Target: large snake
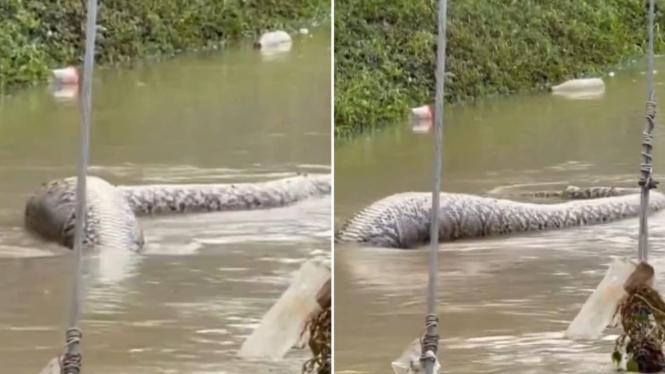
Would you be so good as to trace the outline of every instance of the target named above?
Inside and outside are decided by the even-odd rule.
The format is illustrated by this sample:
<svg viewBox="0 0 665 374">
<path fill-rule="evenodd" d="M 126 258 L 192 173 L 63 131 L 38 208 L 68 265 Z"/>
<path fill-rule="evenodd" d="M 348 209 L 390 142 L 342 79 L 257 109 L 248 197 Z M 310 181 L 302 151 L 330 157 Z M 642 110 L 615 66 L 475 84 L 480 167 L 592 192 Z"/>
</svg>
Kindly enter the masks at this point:
<svg viewBox="0 0 665 374">
<path fill-rule="evenodd" d="M 84 243 L 86 247 L 101 247 L 124 248 L 137 251 L 144 246 L 143 232 L 137 219 L 138 215 L 248 210 L 282 207 L 312 197 L 331 194 L 331 175 L 305 175 L 258 183 L 218 184 L 115 186 L 100 178 L 91 176 L 87 177 L 86 217 Z M 52 180 L 43 185 L 27 200 L 24 222 L 27 229 L 42 238 L 72 248 L 74 239 L 76 177 Z"/>
<path fill-rule="evenodd" d="M 638 216 L 640 211 L 640 190 L 636 188 L 599 187 L 583 188 L 571 186 L 562 191 L 521 194 L 542 197 L 558 197 L 572 201 L 544 204 L 530 203 L 465 194 L 440 193 L 439 238 L 441 242 L 496 235 L 548 230 L 603 223 Z M 353 242 L 371 246 L 410 249 L 429 242 L 431 221 L 431 193 L 408 192 L 393 195 L 375 202 L 357 213 L 341 226 L 335 236 L 336 243 Z M 651 190 L 649 204 L 650 212 L 661 210 L 665 205 L 665 195 Z"/>
</svg>

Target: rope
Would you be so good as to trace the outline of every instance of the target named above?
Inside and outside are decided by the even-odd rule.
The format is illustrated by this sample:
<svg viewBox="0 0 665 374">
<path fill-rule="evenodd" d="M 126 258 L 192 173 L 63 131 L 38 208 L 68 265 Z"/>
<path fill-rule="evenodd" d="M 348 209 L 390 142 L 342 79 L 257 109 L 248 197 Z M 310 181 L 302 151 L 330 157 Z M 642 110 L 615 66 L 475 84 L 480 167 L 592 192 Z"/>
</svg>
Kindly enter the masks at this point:
<svg viewBox="0 0 665 374">
<path fill-rule="evenodd" d="M 438 324 L 438 317 L 433 314 L 428 314 L 426 317 L 426 326 L 424 331 L 424 335 L 421 337 L 420 342 L 423 348 L 421 357 L 432 358 L 433 362 L 436 358 L 436 353 L 438 350 L 438 343 L 439 337 L 438 333 L 436 333 L 436 328 Z M 428 330 L 431 328 L 435 330 L 435 334 L 427 334 Z"/>
<path fill-rule="evenodd" d="M 652 178 L 652 157 L 651 152 L 653 147 L 652 143 L 653 139 L 652 133 L 655 126 L 655 122 L 656 108 L 653 73 L 654 67 L 654 29 L 655 7 L 655 0 L 649 0 L 648 40 L 648 61 L 647 66 L 648 100 L 646 106 L 646 123 L 642 141 L 643 151 L 641 152 L 642 160 L 640 166 L 641 177 L 638 183 L 642 187 L 641 194 L 640 219 L 639 232 L 638 257 L 640 261 L 648 262 L 648 235 L 647 214 L 649 199 L 649 191 L 657 187 L 659 183 Z"/>
<path fill-rule="evenodd" d="M 80 353 L 70 354 L 64 356 L 62 361 L 61 366 L 63 373 L 68 374 L 79 374 L 81 365 L 82 357 Z M 82 336 L 82 332 L 77 328 L 69 328 L 66 333 L 66 345 L 69 349 L 72 345 L 77 345 L 80 343 Z"/>
<path fill-rule="evenodd" d="M 96 30 L 97 0 L 88 0 L 87 7 L 87 17 L 86 34 L 82 89 L 80 136 L 80 153 L 77 182 L 75 216 L 75 240 L 74 244 L 75 256 L 75 262 L 72 306 L 69 323 L 69 328 L 66 334 L 66 341 L 67 349 L 62 361 L 63 374 L 79 374 L 81 363 L 80 342 L 83 335 L 77 326 L 80 318 L 81 302 L 81 288 L 82 280 L 81 267 L 83 239 L 83 233 L 86 209 L 86 181 L 89 153 L 89 139 L 91 116 L 92 75 L 93 77 L 95 37 Z"/>
<path fill-rule="evenodd" d="M 447 0 L 439 0 L 438 23 L 437 61 L 436 80 L 436 93 L 434 118 L 435 130 L 435 142 L 433 170 L 432 202 L 430 236 L 430 251 L 428 289 L 428 313 L 426 317 L 426 332 L 421 342 L 421 355 L 420 360 L 425 369 L 426 374 L 433 374 L 439 338 L 437 331 L 436 300 L 436 286 L 438 266 L 438 255 L 440 191 L 442 161 L 444 86 L 445 81 L 447 14 Z"/>
</svg>

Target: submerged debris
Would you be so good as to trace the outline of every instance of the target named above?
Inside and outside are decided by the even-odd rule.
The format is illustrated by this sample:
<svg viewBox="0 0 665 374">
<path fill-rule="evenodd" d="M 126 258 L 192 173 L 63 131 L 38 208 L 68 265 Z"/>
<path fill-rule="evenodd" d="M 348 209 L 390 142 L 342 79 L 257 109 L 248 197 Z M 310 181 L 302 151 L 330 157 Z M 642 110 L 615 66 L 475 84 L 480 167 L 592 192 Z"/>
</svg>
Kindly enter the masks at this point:
<svg viewBox="0 0 665 374">
<path fill-rule="evenodd" d="M 329 306 L 319 314 L 316 318 L 312 320 L 309 326 L 310 332 L 309 346 L 314 356 L 304 364 L 302 374 L 331 374 L 331 307 Z"/>
<path fill-rule="evenodd" d="M 623 333 L 617 338 L 614 350 L 612 354 L 612 360 L 618 369 L 632 372 L 653 373 L 665 370 L 665 355 L 663 351 L 665 340 L 665 303 L 657 291 L 653 289 L 653 281 L 654 271 L 652 267 L 645 263 L 640 263 L 629 279 L 625 283 L 624 287 L 628 295 L 617 311 L 620 316 Z"/>
</svg>

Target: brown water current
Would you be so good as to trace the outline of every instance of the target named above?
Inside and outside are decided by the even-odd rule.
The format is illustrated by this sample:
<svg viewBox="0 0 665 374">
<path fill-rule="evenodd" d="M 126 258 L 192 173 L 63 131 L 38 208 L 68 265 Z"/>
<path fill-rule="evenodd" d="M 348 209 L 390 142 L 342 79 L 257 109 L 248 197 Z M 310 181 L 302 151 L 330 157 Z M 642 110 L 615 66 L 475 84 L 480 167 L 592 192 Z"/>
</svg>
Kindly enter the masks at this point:
<svg viewBox="0 0 665 374">
<path fill-rule="evenodd" d="M 598 342 L 575 342 L 564 338 L 563 333 L 604 274 L 613 256 L 637 256 L 638 218 L 608 224 L 541 233 L 446 243 L 440 246 L 438 283 L 439 359 L 444 373 L 613 373 L 610 356 L 617 330 L 608 330 Z M 502 186 L 513 186 L 522 190 L 554 190 L 570 184 L 581 186 L 602 185 L 635 186 L 638 179 L 645 104 L 647 96 L 643 62 L 605 79 L 606 91 L 599 97 L 579 101 L 544 93 L 481 101 L 475 104 L 447 107 L 444 135 L 442 187 L 443 191 L 483 194 Z M 335 248 L 335 373 L 392 373 L 390 362 L 398 358 L 404 348 L 423 331 L 427 296 L 428 246 L 418 250 L 364 248 L 346 244 Z M 399 191 L 431 191 L 433 134 L 413 134 L 405 123 L 377 133 L 357 138 L 335 148 L 335 226 L 372 202 Z M 665 215 L 660 213 L 650 217 L 651 262 L 657 269 L 661 290 L 665 285 Z M 665 166 L 665 115 L 658 113 L 654 145 L 654 168 L 656 180 Z M 665 77 L 655 74 L 658 102 L 665 96 Z M 657 59 L 656 70 L 665 70 L 665 60 Z"/>
<path fill-rule="evenodd" d="M 330 252 L 330 197 L 315 198 L 286 208 L 260 211 L 141 218 L 146 240 L 145 252 L 139 256 L 128 251 L 102 252 L 86 258 L 84 265 L 86 291 L 82 318 L 84 371 L 97 374 L 144 373 L 297 373 L 310 351 L 294 350 L 280 363 L 244 362 L 234 357 L 241 344 L 283 291 L 300 263 L 317 251 Z M 241 182 L 277 179 L 299 172 L 330 173 L 331 38 L 328 26 L 323 25 L 306 36 L 295 36 L 291 51 L 265 55 L 246 44 L 215 53 L 186 55 L 165 62 L 144 64 L 136 68 L 117 70 L 99 69 L 95 72 L 90 172 L 116 184 Z M 76 102 L 54 99 L 44 85 L 0 98 L 0 301 L 0 365 L 2 373 L 23 374 L 35 373 L 64 348 L 64 327 L 70 307 L 73 256 L 69 250 L 40 242 L 24 232 L 21 219 L 27 196 L 46 180 L 76 175 L 79 118 Z"/>
</svg>

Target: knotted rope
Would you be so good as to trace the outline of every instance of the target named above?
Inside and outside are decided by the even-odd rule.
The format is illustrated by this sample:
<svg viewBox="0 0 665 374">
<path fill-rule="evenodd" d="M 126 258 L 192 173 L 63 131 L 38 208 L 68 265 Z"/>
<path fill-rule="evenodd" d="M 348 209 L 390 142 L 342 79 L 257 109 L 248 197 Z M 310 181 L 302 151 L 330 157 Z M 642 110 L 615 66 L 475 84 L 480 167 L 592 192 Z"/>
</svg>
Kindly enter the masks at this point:
<svg viewBox="0 0 665 374">
<path fill-rule="evenodd" d="M 78 353 L 66 354 L 64 355 L 61 364 L 62 372 L 65 374 L 79 374 L 82 360 L 82 356 L 79 351 Z M 69 328 L 66 333 L 66 345 L 69 350 L 69 346 L 81 344 L 80 343 L 82 336 L 82 332 L 77 328 Z"/>
<path fill-rule="evenodd" d="M 649 201 L 649 191 L 657 187 L 659 183 L 652 178 L 652 157 L 651 152 L 653 147 L 652 143 L 653 139 L 652 133 L 655 126 L 656 107 L 653 75 L 654 65 L 654 32 L 655 4 L 654 0 L 649 0 L 649 7 L 648 36 L 648 61 L 647 66 L 648 100 L 646 106 L 646 123 L 642 143 L 643 151 L 641 152 L 642 160 L 640 166 L 641 177 L 638 183 L 642 187 L 641 196 L 641 203 L 639 231 L 638 257 L 640 261 L 648 262 L 648 236 L 647 213 Z"/>
</svg>

